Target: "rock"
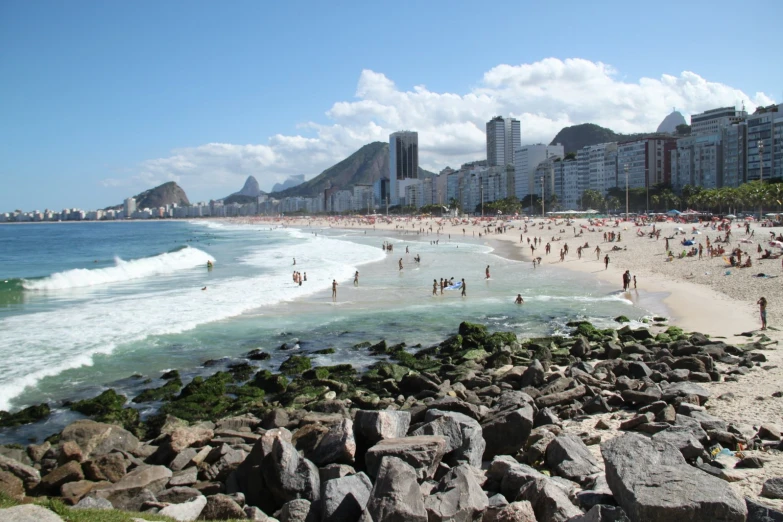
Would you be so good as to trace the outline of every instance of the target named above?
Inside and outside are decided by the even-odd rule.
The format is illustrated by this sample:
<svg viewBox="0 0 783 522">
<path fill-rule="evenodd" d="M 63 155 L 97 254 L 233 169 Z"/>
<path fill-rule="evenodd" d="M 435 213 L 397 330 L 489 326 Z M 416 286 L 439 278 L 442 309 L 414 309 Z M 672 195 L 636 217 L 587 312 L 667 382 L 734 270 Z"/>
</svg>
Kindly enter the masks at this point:
<svg viewBox="0 0 783 522">
<path fill-rule="evenodd" d="M 30 504 L 26 504 L 4 509 L 0 509 L 0 519 L 4 522 L 63 522 L 63 519 L 52 511 L 41 506 Z"/>
<path fill-rule="evenodd" d="M 513 455 L 518 451 L 523 448 L 533 426 L 534 415 L 533 408 L 527 404 L 522 407 L 510 412 L 492 418 L 482 424 L 483 437 L 486 443 L 486 447 L 483 458 L 488 461 L 497 455 Z"/>
<path fill-rule="evenodd" d="M 75 442 L 81 449 L 85 460 L 98 455 L 103 455 L 117 450 L 129 452 L 133 452 L 139 445 L 138 439 L 128 431 L 116 425 L 96 422 L 89 420 L 78 420 L 67 426 L 61 433 L 61 439 L 63 443 L 70 441 Z"/>
<path fill-rule="evenodd" d="M 601 448 L 605 463 L 607 481 L 618 503 L 632 520 L 642 520 L 652 522 L 662 522 L 674 520 L 687 520 L 691 522 L 704 522 L 720 520 L 725 522 L 744 521 L 748 511 L 742 500 L 726 482 L 708 475 L 688 465 L 679 450 L 668 442 L 650 440 L 637 434 L 629 433 L 603 443 Z"/>
<path fill-rule="evenodd" d="M 698 457 L 702 457 L 706 455 L 705 449 L 692 430 L 686 427 L 678 426 L 672 426 L 670 428 L 655 434 L 651 437 L 653 441 L 661 441 L 670 443 L 677 448 L 685 459 L 694 459 Z"/>
<path fill-rule="evenodd" d="M 569 500 L 568 495 L 549 478 L 544 477 L 542 478 L 535 478 L 522 487 L 517 498 L 519 500 L 526 500 L 530 502 L 532 506 L 537 520 L 541 521 L 556 522 L 563 522 L 573 517 L 581 515 L 582 511 L 578 508 Z"/>
<path fill-rule="evenodd" d="M 447 441 L 445 461 L 450 465 L 457 465 L 464 462 L 476 467 L 480 467 L 486 446 L 483 436 L 481 425 L 474 419 L 463 414 L 455 412 L 446 412 L 435 409 L 429 409 L 425 416 L 425 423 L 410 434 L 414 436 L 425 435 L 437 435 L 445 437 Z"/>
<path fill-rule="evenodd" d="M 522 374 L 519 379 L 519 383 L 521 388 L 530 387 L 537 387 L 542 385 L 545 381 L 545 371 L 541 363 L 538 359 L 535 359 Z"/>
<path fill-rule="evenodd" d="M 765 440 L 781 440 L 781 432 L 777 427 L 772 425 L 766 424 L 761 426 L 758 431 L 758 437 Z"/>
<path fill-rule="evenodd" d="M 359 473 L 354 475 L 328 480 L 325 485 L 322 503 L 322 522 L 336 522 L 357 520 L 367 505 L 373 485 L 365 473 Z"/>
<path fill-rule="evenodd" d="M 387 456 L 382 459 L 379 467 L 376 480 L 366 507 L 365 513 L 372 522 L 394 522 L 398 521 L 423 522 L 428 522 L 428 515 L 425 508 L 423 495 L 418 485 L 416 469 L 395 456 Z"/>
<path fill-rule="evenodd" d="M 702 386 L 688 382 L 678 382 L 665 387 L 662 392 L 662 399 L 668 402 L 672 402 L 675 398 L 693 395 L 698 396 L 700 404 L 704 404 L 711 395 L 711 392 Z"/>
<path fill-rule="evenodd" d="M 442 522 L 447 521 L 470 522 L 479 519 L 488 506 L 488 498 L 476 478 L 477 469 L 472 469 L 468 464 L 463 464 L 449 471 L 439 483 L 435 491 L 425 498 L 425 504 L 429 522 Z"/>
<path fill-rule="evenodd" d="M 494 512 L 485 514 L 481 522 L 537 522 L 532 506 L 529 501 L 516 501 L 502 507 Z"/>
<path fill-rule="evenodd" d="M 601 469 L 588 448 L 578 437 L 571 435 L 560 435 L 549 444 L 546 451 L 546 461 L 549 468 L 554 470 L 558 475 L 577 482 L 584 485 L 590 475 L 600 473 Z"/>
<path fill-rule="evenodd" d="M 703 430 L 708 431 L 727 431 L 728 427 L 728 423 L 726 421 L 702 411 L 691 411 L 690 417 L 699 422 Z"/>
<path fill-rule="evenodd" d="M 246 458 L 247 454 L 242 449 L 233 449 L 224 445 L 224 450 L 218 459 L 211 465 L 203 471 L 203 476 L 206 480 L 223 482 Z"/>
<path fill-rule="evenodd" d="M 379 471 L 383 458 L 387 456 L 398 457 L 415 469 L 418 479 L 432 478 L 445 453 L 447 445 L 446 438 L 439 436 L 417 436 L 382 440 L 368 450 L 364 457 L 369 477 L 375 477 Z"/>
<path fill-rule="evenodd" d="M 198 480 L 198 468 L 192 467 L 175 473 L 172 477 L 169 482 L 169 487 L 182 486 L 189 486 L 195 484 Z"/>
<path fill-rule="evenodd" d="M 108 482 L 96 482 L 84 480 L 80 480 L 82 481 L 70 482 L 62 485 L 60 489 L 60 495 L 65 503 L 72 505 L 76 504 L 84 497 L 92 491 L 93 489 L 107 487 L 112 484 Z"/>
<path fill-rule="evenodd" d="M 318 468 L 310 461 L 300 456 L 293 445 L 285 439 L 283 434 L 278 433 L 273 436 L 273 442 L 271 450 L 263 459 L 263 463 L 261 467 L 265 484 L 279 506 L 298 497 L 317 502 L 320 497 L 320 480 Z M 256 444 L 263 444 L 263 440 Z"/>
<path fill-rule="evenodd" d="M 315 522 L 317 518 L 316 514 L 310 501 L 303 499 L 295 499 L 288 502 L 282 507 L 278 516 L 280 522 Z"/>
<path fill-rule="evenodd" d="M 108 488 L 95 492 L 95 496 L 109 500 L 115 508 L 130 511 L 139 511 L 143 503 L 151 498 L 155 501 L 154 494 L 160 492 L 166 486 L 173 473 L 167 468 L 160 466 L 141 465 L 126 475 L 119 481 Z M 141 492 L 147 491 L 146 495 Z"/>
<path fill-rule="evenodd" d="M 174 504 L 167 506 L 160 510 L 157 514 L 163 516 L 167 516 L 175 519 L 181 522 L 189 522 L 197 520 L 207 504 L 207 497 L 200 495 L 190 501 L 178 504 Z"/>
<path fill-rule="evenodd" d="M 774 477 L 766 480 L 762 487 L 761 496 L 768 498 L 775 499 L 783 499 L 783 477 Z"/>
<path fill-rule="evenodd" d="M 32 444 L 27 447 L 27 451 L 29 456 L 34 463 L 40 462 L 51 447 L 51 442 L 46 441 L 39 445 L 32 445 Z"/>
<path fill-rule="evenodd" d="M 194 488 L 188 487 L 178 486 L 165 489 L 156 494 L 156 497 L 159 502 L 163 502 L 171 504 L 178 504 L 190 501 L 201 495 L 200 491 Z"/>
<path fill-rule="evenodd" d="M 783 512 L 763 505 L 747 497 L 745 499 L 748 510 L 748 515 L 747 522 L 783 522 Z"/>
<path fill-rule="evenodd" d="M 109 510 L 114 509 L 112 504 L 108 500 L 100 498 L 94 497 L 85 497 L 80 500 L 72 509 L 79 510 L 83 509 L 96 510 Z"/>
<path fill-rule="evenodd" d="M 12 474 L 21 480 L 28 491 L 34 488 L 41 480 L 40 472 L 34 468 L 21 463 L 16 460 L 0 455 L 0 470 Z"/>
<path fill-rule="evenodd" d="M 25 490 L 23 481 L 13 474 L 6 471 L 0 471 L 0 493 L 13 500 L 21 501 L 25 496 Z"/>
<path fill-rule="evenodd" d="M 318 466 L 335 463 L 349 464 L 353 463 L 356 452 L 356 442 L 354 438 L 353 422 L 349 419 L 343 419 L 341 422 L 330 427 L 328 431 L 318 442 L 312 451 L 305 452 L 305 456 Z"/>
<path fill-rule="evenodd" d="M 655 416 L 651 412 L 643 413 L 625 421 L 620 424 L 620 430 L 631 430 L 639 426 L 653 421 Z"/>
<path fill-rule="evenodd" d="M 623 510 L 619 506 L 603 505 L 595 505 L 585 514 L 571 519 L 569 522 L 631 522 Z"/>
<path fill-rule="evenodd" d="M 214 436 L 214 430 L 198 427 L 177 427 L 170 433 L 166 444 L 169 450 L 175 454 L 177 454 L 190 447 L 201 447 L 207 444 Z"/>
<path fill-rule="evenodd" d="M 230 496 L 223 494 L 216 494 L 206 498 L 206 504 L 203 508 L 198 519 L 205 520 L 218 520 L 245 519 L 246 515 L 243 509 Z"/>
<path fill-rule="evenodd" d="M 170 462 L 168 466 L 171 470 L 175 472 L 180 471 L 185 468 L 190 464 L 192 460 L 198 453 L 197 449 L 191 448 L 187 448 L 181 452 Z"/>
<path fill-rule="evenodd" d="M 536 404 L 539 408 L 550 407 L 570 402 L 585 395 L 586 391 L 585 386 L 581 385 L 574 388 L 560 392 L 545 395 L 536 399 Z"/>
<path fill-rule="evenodd" d="M 115 483 L 121 479 L 126 474 L 127 464 L 125 459 L 120 453 L 111 453 L 99 456 L 82 464 L 82 468 L 87 479 L 95 481 L 102 481 L 106 480 Z"/>
<path fill-rule="evenodd" d="M 70 461 L 82 462 L 84 458 L 81 448 L 73 441 L 67 441 L 62 444 L 60 448 L 60 452 L 58 456 L 58 464 L 62 465 Z"/>
<path fill-rule="evenodd" d="M 378 411 L 360 410 L 356 412 L 354 420 L 354 430 L 357 435 L 370 443 L 374 443 L 386 439 L 391 439 L 402 438 L 406 436 L 411 420 L 411 413 L 406 411 L 384 410 Z"/>
<path fill-rule="evenodd" d="M 59 494 L 61 486 L 65 483 L 83 480 L 84 476 L 81 465 L 75 461 L 70 461 L 64 465 L 56 468 L 42 478 L 37 488 L 41 493 L 53 496 Z"/>
</svg>

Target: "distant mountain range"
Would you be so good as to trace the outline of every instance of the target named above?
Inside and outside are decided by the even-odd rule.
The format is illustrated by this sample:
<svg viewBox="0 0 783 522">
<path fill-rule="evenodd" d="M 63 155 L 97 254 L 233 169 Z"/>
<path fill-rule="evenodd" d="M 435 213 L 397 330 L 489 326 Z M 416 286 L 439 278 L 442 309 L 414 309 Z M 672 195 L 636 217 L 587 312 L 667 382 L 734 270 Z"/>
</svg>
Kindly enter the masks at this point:
<svg viewBox="0 0 783 522">
<path fill-rule="evenodd" d="M 301 184 L 305 182 L 305 177 L 304 173 L 299 175 L 293 175 L 286 179 L 282 184 L 276 183 L 272 188 L 271 192 L 280 192 L 289 188 L 292 188 Z"/>
<path fill-rule="evenodd" d="M 179 206 L 184 206 L 191 205 L 184 190 L 175 182 L 168 182 L 161 185 L 143 192 L 134 196 L 137 209 L 165 207 L 167 205 L 176 204 Z M 106 209 L 107 210 L 111 209 L 118 210 L 123 208 L 123 203 Z"/>
<path fill-rule="evenodd" d="M 338 187 L 342 189 L 349 190 L 358 184 L 372 184 L 382 177 L 389 177 L 389 144 L 384 142 L 374 142 L 364 146 L 344 160 L 325 170 L 317 176 L 296 186 L 273 192 L 271 195 L 276 198 L 293 197 L 312 197 L 322 193 L 329 187 Z M 434 174 L 419 167 L 419 177 L 422 178 L 434 176 Z"/>
</svg>

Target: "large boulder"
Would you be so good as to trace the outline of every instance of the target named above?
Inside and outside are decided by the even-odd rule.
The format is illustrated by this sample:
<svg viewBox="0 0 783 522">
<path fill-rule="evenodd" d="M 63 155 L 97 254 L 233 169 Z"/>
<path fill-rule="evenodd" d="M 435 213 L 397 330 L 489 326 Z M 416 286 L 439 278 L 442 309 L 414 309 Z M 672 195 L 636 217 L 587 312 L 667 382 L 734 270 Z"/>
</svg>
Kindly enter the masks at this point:
<svg viewBox="0 0 783 522">
<path fill-rule="evenodd" d="M 436 488 L 425 500 L 425 507 L 427 511 L 429 522 L 443 522 L 447 521 L 462 522 L 471 522 L 480 518 L 488 506 L 488 497 L 475 477 L 480 471 L 466 464 L 463 464 L 449 471 L 441 480 Z"/>
<path fill-rule="evenodd" d="M 274 437 L 271 451 L 265 456 L 261 467 L 266 487 L 272 494 L 276 502 L 280 506 L 291 500 L 302 498 L 312 502 L 320 499 L 320 480 L 318 468 L 310 461 L 300 456 L 295 447 L 279 434 Z"/>
<path fill-rule="evenodd" d="M 336 463 L 349 464 L 353 463 L 356 452 L 356 442 L 354 437 L 353 422 L 349 419 L 344 419 L 337 424 L 331 426 L 327 432 L 321 437 L 315 446 L 311 451 L 306 452 L 306 457 L 318 466 L 323 466 L 329 464 Z"/>
<path fill-rule="evenodd" d="M 446 455 L 443 460 L 452 466 L 464 462 L 476 467 L 480 467 L 486 446 L 483 436 L 481 425 L 474 419 L 466 415 L 455 412 L 448 412 L 435 409 L 429 409 L 425 416 L 426 423 L 412 432 L 412 436 L 427 435 L 437 435 L 445 437 L 447 441 Z"/>
<path fill-rule="evenodd" d="M 322 502 L 322 522 L 329 522 L 356 521 L 366 507 L 373 486 L 366 474 L 360 473 L 326 481 Z"/>
<path fill-rule="evenodd" d="M 414 468 L 402 460 L 394 456 L 386 456 L 381 461 L 376 480 L 364 513 L 369 517 L 362 517 L 373 522 L 428 522 L 428 515 L 425 507 L 423 494 L 417 481 L 417 473 Z"/>
<path fill-rule="evenodd" d="M 741 522 L 746 520 L 747 509 L 742 498 L 737 495 L 727 483 L 688 465 L 678 448 L 665 441 L 654 441 L 632 432 L 603 443 L 601 449 L 605 464 L 607 481 L 617 501 L 632 521 L 665 522 L 676 520 L 686 520 L 690 522 Z"/>
<path fill-rule="evenodd" d="M 317 512 L 314 510 L 313 505 L 310 501 L 303 499 L 295 499 L 286 503 L 281 509 L 278 516 L 280 522 L 317 522 Z"/>
<path fill-rule="evenodd" d="M 242 508 L 234 499 L 227 495 L 223 494 L 215 494 L 206 498 L 207 501 L 200 514 L 199 518 L 202 520 L 221 520 L 246 519 L 246 514 Z"/>
<path fill-rule="evenodd" d="M 568 521 L 570 522 L 630 522 L 624 511 L 619 506 L 603 505 L 594 505 L 586 514 L 574 518 Z"/>
<path fill-rule="evenodd" d="M 144 502 L 154 498 L 154 494 L 163 490 L 172 476 L 172 471 L 163 466 L 142 465 L 136 468 L 110 487 L 99 490 L 91 494 L 110 501 L 115 508 L 130 511 L 139 511 Z"/>
<path fill-rule="evenodd" d="M 87 478 L 94 481 L 102 481 L 107 480 L 114 483 L 120 480 L 126 473 L 128 465 L 124 457 L 118 453 L 111 453 L 99 456 L 82 464 L 86 479 Z"/>
<path fill-rule="evenodd" d="M 483 437 L 486 443 L 483 459 L 488 460 L 497 455 L 513 455 L 524 446 L 533 427 L 534 415 L 533 409 L 530 405 L 526 404 L 515 410 L 494 417 L 482 424 Z"/>
<path fill-rule="evenodd" d="M 76 443 L 81 449 L 85 459 L 119 450 L 128 452 L 132 452 L 138 448 L 139 442 L 135 436 L 126 430 L 116 425 L 96 422 L 89 420 L 79 420 L 72 423 L 61 432 L 61 439 L 63 443 L 71 441 Z"/>
<path fill-rule="evenodd" d="M 515 501 L 491 512 L 487 512 L 482 519 L 482 522 L 537 522 L 536 517 L 531 504 L 527 501 Z"/>
<path fill-rule="evenodd" d="M 411 420 L 410 412 L 405 411 L 385 410 L 378 411 L 364 410 L 360 410 L 356 412 L 354 420 L 354 429 L 356 436 L 371 443 L 386 439 L 401 438 L 406 436 Z"/>
<path fill-rule="evenodd" d="M 600 473 L 601 469 L 590 451 L 580 438 L 573 435 L 562 435 L 557 437 L 547 446 L 546 455 L 546 464 L 560 476 L 577 482 L 584 485 L 589 476 Z"/>
<path fill-rule="evenodd" d="M 21 501 L 25 496 L 25 490 L 23 481 L 13 474 L 5 471 L 0 471 L 0 493 L 16 501 Z"/>
<path fill-rule="evenodd" d="M 564 522 L 573 517 L 581 515 L 582 511 L 571 502 L 566 492 L 550 478 L 545 477 L 541 478 L 535 478 L 524 485 L 515 500 L 528 500 L 531 504 L 537 520 L 551 522 Z"/>
<path fill-rule="evenodd" d="M 4 522 L 63 522 L 63 519 L 52 511 L 41 506 L 30 504 L 26 504 L 4 509 L 0 509 L 0 519 Z"/>
<path fill-rule="evenodd" d="M 370 477 L 377 477 L 383 458 L 389 456 L 398 457 L 413 467 L 416 471 L 418 481 L 427 478 L 432 478 L 446 451 L 447 441 L 443 436 L 416 436 L 394 439 L 382 440 L 368 450 L 365 456 L 367 471 Z"/>
<path fill-rule="evenodd" d="M 158 512 L 158 515 L 171 517 L 180 522 L 190 522 L 198 519 L 207 503 L 207 498 L 202 495 L 200 495 L 189 501 L 178 504 L 173 504 L 165 507 Z"/>
<path fill-rule="evenodd" d="M 81 465 L 75 461 L 70 461 L 64 465 L 56 468 L 43 477 L 37 488 L 42 494 L 51 495 L 57 495 L 63 485 L 69 482 L 73 482 L 83 480 L 84 476 Z"/>
</svg>

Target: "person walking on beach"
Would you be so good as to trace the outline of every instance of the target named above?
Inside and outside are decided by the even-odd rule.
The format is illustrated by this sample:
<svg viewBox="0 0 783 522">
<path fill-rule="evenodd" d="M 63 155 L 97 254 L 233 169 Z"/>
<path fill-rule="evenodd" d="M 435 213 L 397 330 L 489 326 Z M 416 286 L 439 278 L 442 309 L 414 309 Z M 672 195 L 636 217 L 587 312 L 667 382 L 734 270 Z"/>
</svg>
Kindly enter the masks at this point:
<svg viewBox="0 0 783 522">
<path fill-rule="evenodd" d="M 335 279 L 334 281 L 333 279 L 332 288 L 332 295 L 333 301 L 336 301 L 337 292 L 337 288 L 338 284 Z"/>
<path fill-rule="evenodd" d="M 607 270 L 610 259 L 608 254 L 606 254 L 604 260 L 605 266 L 605 270 Z"/>
<path fill-rule="evenodd" d="M 762 326 L 761 330 L 767 330 L 767 315 L 766 310 L 767 302 L 766 298 L 762 296 L 757 302 L 759 309 Z"/>
<path fill-rule="evenodd" d="M 462 284 L 461 287 L 461 295 L 462 297 L 466 297 L 466 284 L 464 279 L 465 278 L 461 279 Z"/>
<path fill-rule="evenodd" d="M 633 284 L 635 291 L 637 288 L 637 280 L 635 274 L 633 277 Z"/>
<path fill-rule="evenodd" d="M 399 265 L 399 270 L 401 271 L 403 268 L 402 258 L 400 258 L 398 263 Z"/>
<path fill-rule="evenodd" d="M 601 251 L 600 246 L 596 246 L 596 248 L 594 251 L 596 254 L 596 259 L 598 260 L 600 259 L 600 255 Z"/>
</svg>

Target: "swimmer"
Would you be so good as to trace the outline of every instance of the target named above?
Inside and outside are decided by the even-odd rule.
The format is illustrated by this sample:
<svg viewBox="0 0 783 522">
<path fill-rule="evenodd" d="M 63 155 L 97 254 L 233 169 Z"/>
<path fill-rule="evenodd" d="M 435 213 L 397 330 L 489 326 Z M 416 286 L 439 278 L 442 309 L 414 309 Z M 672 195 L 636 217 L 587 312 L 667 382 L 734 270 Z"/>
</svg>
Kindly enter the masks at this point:
<svg viewBox="0 0 783 522">
<path fill-rule="evenodd" d="M 203 291 L 204 291 L 208 288 L 206 286 L 201 289 Z"/>
<path fill-rule="evenodd" d="M 515 304 L 523 304 L 524 302 L 523 298 L 522 298 L 521 294 L 518 294 L 515 300 Z"/>
</svg>

